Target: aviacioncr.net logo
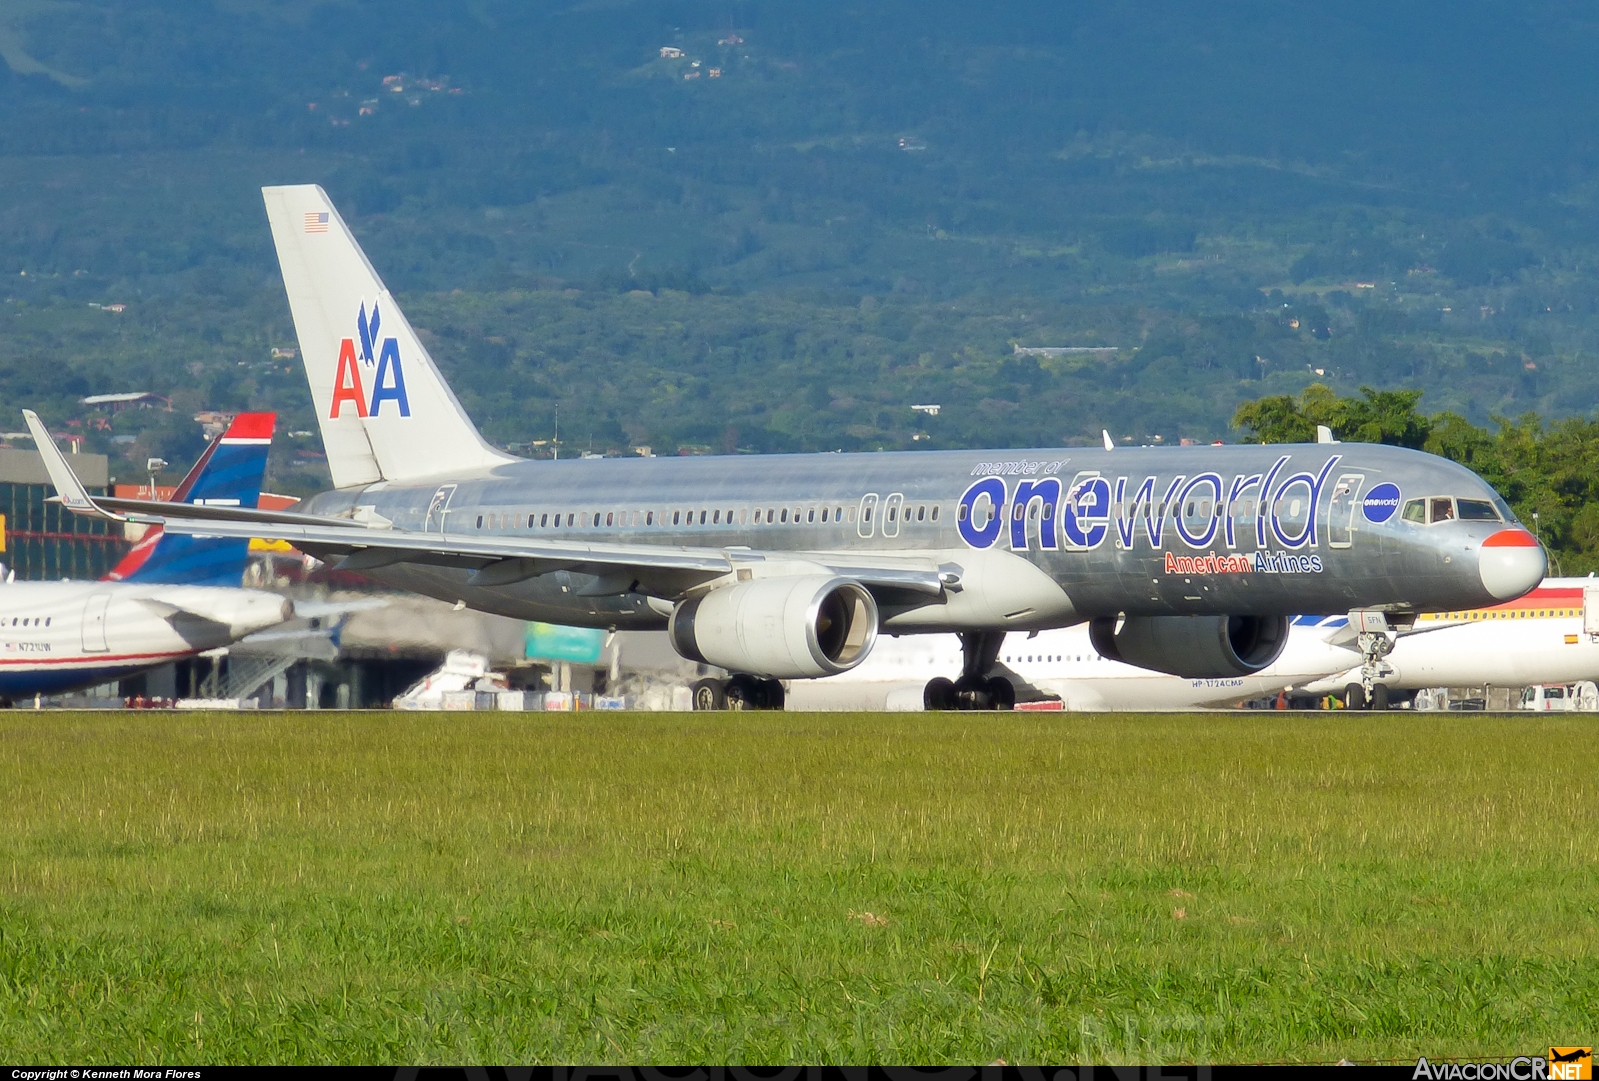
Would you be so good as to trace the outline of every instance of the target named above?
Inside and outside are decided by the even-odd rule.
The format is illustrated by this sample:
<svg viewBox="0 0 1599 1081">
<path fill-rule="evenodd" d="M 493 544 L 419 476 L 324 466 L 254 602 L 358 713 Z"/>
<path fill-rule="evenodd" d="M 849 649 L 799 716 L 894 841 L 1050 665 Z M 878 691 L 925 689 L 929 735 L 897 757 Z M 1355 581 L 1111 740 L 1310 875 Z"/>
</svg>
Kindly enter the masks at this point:
<svg viewBox="0 0 1599 1081">
<path fill-rule="evenodd" d="M 356 417 L 378 416 L 385 401 L 395 401 L 400 417 L 410 417 L 410 412 L 400 353 L 396 337 L 380 338 L 381 317 L 378 302 L 374 300 L 369 318 L 363 301 L 357 316 L 357 334 L 359 341 L 359 360 L 357 352 L 357 337 L 347 337 L 341 340 L 329 418 L 338 420 L 345 402 L 353 403 Z M 369 399 L 362 368 L 374 369 Z"/>
<path fill-rule="evenodd" d="M 1412 1081 L 1591 1081 L 1592 1047 L 1550 1047 L 1548 1058 L 1531 1056 L 1518 1056 L 1509 1061 L 1491 1062 L 1430 1062 L 1425 1057 L 1419 1058 L 1412 1074 Z"/>
</svg>

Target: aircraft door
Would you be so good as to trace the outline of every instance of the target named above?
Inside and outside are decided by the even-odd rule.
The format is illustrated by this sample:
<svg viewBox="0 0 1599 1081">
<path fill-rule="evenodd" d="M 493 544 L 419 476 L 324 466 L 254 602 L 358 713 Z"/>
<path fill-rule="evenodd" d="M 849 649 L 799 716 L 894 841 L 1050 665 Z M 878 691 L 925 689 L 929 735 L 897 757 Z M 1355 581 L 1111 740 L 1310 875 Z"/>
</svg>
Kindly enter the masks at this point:
<svg viewBox="0 0 1599 1081">
<path fill-rule="evenodd" d="M 107 637 L 107 617 L 112 595 L 108 593 L 92 595 L 87 602 L 84 610 L 82 629 L 82 648 L 85 653 L 102 653 L 109 652 Z"/>
<path fill-rule="evenodd" d="M 1364 474 L 1345 474 L 1338 477 L 1333 490 L 1328 510 L 1328 543 L 1331 548 L 1347 548 L 1351 546 L 1353 533 L 1355 529 L 1355 516 L 1360 506 L 1360 495 L 1364 479 Z"/>
<path fill-rule="evenodd" d="M 876 526 L 874 519 L 879 497 L 876 493 L 870 493 L 862 497 L 860 504 L 857 521 L 858 527 L 858 535 L 863 539 L 872 537 Z"/>
<path fill-rule="evenodd" d="M 446 518 L 450 503 L 457 488 L 456 484 L 446 484 L 437 489 L 430 502 L 424 524 L 424 532 L 445 532 Z"/>
<path fill-rule="evenodd" d="M 1599 583 L 1584 584 L 1583 627 L 1584 633 L 1592 638 L 1599 638 Z"/>
<path fill-rule="evenodd" d="M 893 493 L 886 497 L 883 508 L 883 516 L 881 532 L 884 537 L 897 537 L 900 527 L 900 519 L 903 507 L 903 493 Z"/>
</svg>

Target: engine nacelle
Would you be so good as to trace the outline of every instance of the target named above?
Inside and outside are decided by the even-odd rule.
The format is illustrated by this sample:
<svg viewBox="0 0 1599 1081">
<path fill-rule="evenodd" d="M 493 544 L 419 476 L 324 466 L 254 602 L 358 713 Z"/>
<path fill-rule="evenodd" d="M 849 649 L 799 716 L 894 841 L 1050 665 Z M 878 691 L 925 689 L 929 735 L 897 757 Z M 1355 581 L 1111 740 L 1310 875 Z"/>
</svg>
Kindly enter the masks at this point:
<svg viewBox="0 0 1599 1081">
<path fill-rule="evenodd" d="M 1163 616 L 1125 618 L 1118 629 L 1116 617 L 1102 617 L 1090 621 L 1090 642 L 1102 656 L 1142 668 L 1188 678 L 1228 678 L 1254 674 L 1272 664 L 1281 654 L 1288 639 L 1289 621 L 1287 616 Z"/>
<path fill-rule="evenodd" d="M 677 605 L 669 621 L 669 635 L 675 649 L 682 657 L 737 672 L 773 678 L 813 678 L 838 674 L 862 662 L 876 641 L 879 616 L 875 598 L 859 583 L 843 577 L 809 575 L 759 579 L 725 586 Z"/>
</svg>

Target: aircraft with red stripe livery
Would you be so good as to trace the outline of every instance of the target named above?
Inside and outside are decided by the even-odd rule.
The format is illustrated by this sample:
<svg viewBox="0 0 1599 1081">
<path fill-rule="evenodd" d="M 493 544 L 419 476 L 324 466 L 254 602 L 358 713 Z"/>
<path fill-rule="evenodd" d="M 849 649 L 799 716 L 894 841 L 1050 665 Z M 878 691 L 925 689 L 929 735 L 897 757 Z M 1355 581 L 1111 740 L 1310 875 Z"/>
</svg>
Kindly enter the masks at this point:
<svg viewBox="0 0 1599 1081">
<path fill-rule="evenodd" d="M 0 586 L 0 698 L 11 700 L 107 683 L 235 641 L 294 617 L 292 602 L 278 595 L 239 587 L 247 557 L 248 538 L 178 535 L 154 525 L 104 579 L 97 581 L 11 582 Z M 224 434 L 212 442 L 175 492 L 172 501 L 195 506 L 253 508 L 257 505 L 276 414 L 248 413 L 237 416 Z M 55 449 L 50 436 L 34 413 L 25 414 L 40 450 Z"/>
<path fill-rule="evenodd" d="M 1514 600 L 1480 608 L 1419 614 L 1410 633 L 1396 640 L 1390 652 L 1377 662 L 1375 685 L 1383 701 L 1425 688 L 1468 686 L 1520 687 L 1538 684 L 1566 684 L 1599 679 L 1599 578 L 1547 578 L 1534 590 Z M 1362 681 L 1358 667 L 1299 686 L 1296 693 L 1349 695 Z"/>
</svg>

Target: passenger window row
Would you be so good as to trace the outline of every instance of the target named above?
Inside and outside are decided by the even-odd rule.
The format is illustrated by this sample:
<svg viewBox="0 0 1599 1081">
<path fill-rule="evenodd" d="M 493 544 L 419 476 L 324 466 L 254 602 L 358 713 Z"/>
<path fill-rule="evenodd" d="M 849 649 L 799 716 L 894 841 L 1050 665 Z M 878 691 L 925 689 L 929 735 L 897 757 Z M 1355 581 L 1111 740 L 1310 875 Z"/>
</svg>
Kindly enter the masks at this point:
<svg viewBox="0 0 1599 1081">
<path fill-rule="evenodd" d="M 5 617 L 0 617 L 0 627 L 50 627 L 53 617 L 11 617 L 8 624 Z"/>
<path fill-rule="evenodd" d="M 616 528 L 697 525 L 726 526 L 735 524 L 735 510 L 731 508 L 694 508 L 689 510 L 582 512 L 532 512 L 523 517 L 520 513 L 493 513 L 476 515 L 476 529 L 498 530 L 594 527 Z M 736 525 L 854 523 L 855 507 L 810 505 L 789 508 L 769 506 L 736 510 Z M 939 521 L 939 505 L 919 504 L 914 509 L 914 521 Z M 887 516 L 890 521 L 896 521 L 900 507 L 890 505 Z M 906 522 L 913 520 L 913 507 L 905 506 L 902 516 Z"/>
<path fill-rule="evenodd" d="M 1165 519 L 1169 510 L 1175 514 L 1176 504 L 1142 502 L 1136 509 L 1139 514 L 1133 515 L 1126 505 L 1114 504 L 1111 510 L 1113 517 L 1124 520 L 1135 516 L 1147 519 Z M 1029 502 L 1030 510 L 1026 513 L 1029 520 L 1052 520 L 1055 514 L 1055 503 L 1038 499 Z M 1243 500 L 1237 513 L 1240 518 L 1252 518 L 1254 514 L 1255 500 Z M 1010 514 L 1013 520 L 1021 520 L 1023 516 L 1023 505 L 1012 501 Z M 1197 517 L 1204 519 L 1209 518 L 1211 502 L 1207 500 L 1198 506 Z M 1185 516 L 1191 518 L 1196 517 L 1196 503 L 1191 500 L 1185 509 Z M 965 503 L 957 508 L 958 521 L 966 521 L 968 509 Z M 935 505 L 931 518 L 937 521 L 937 507 Z M 910 520 L 909 507 L 905 519 Z M 988 511 L 991 520 L 994 512 Z M 1219 511 L 1222 505 L 1218 503 L 1216 507 Z"/>
</svg>

